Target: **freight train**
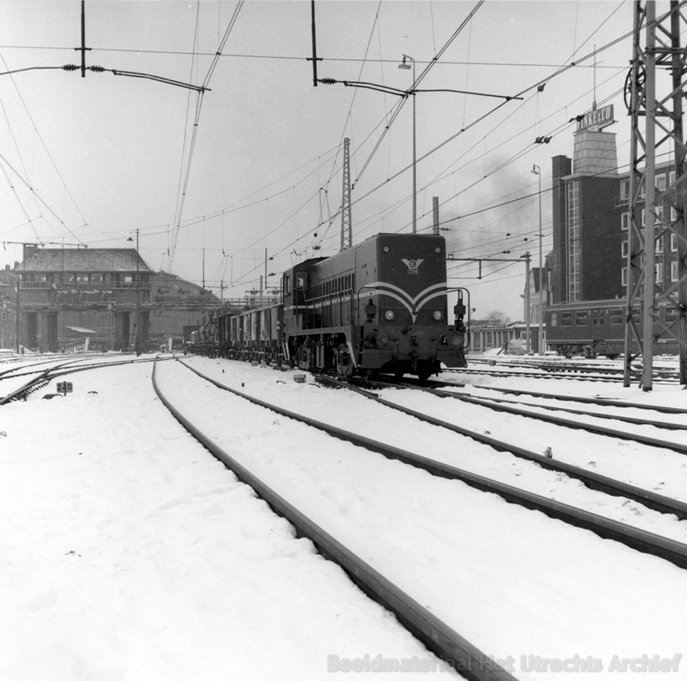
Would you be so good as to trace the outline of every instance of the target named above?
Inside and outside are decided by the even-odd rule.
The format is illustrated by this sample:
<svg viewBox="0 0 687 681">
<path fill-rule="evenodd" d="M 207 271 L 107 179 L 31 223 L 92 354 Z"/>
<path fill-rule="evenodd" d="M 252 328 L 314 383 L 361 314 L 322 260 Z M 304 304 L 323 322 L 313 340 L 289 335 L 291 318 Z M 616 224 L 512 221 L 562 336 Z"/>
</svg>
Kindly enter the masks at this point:
<svg viewBox="0 0 687 681">
<path fill-rule="evenodd" d="M 377 372 L 392 373 L 400 377 L 408 372 L 423 380 L 447 367 L 464 367 L 467 337 L 465 291 L 457 288 L 458 301 L 453 310 L 453 320 L 448 319 L 445 239 L 440 235 L 380 234 L 330 257 L 308 259 L 289 269 L 282 275 L 280 304 L 234 313 L 221 314 L 193 333 L 189 349 L 200 354 L 287 364 L 308 371 L 334 373 L 346 378 L 354 374 L 370 375 Z"/>
<path fill-rule="evenodd" d="M 589 358 L 604 355 L 612 359 L 624 354 L 626 304 L 624 299 L 585 301 L 550 305 L 546 311 L 546 341 L 549 348 L 564 356 L 583 355 Z M 677 354 L 679 350 L 677 340 L 657 337 L 654 342 L 654 354 Z M 661 324 L 668 327 L 677 323 L 679 312 L 677 307 L 660 306 L 658 318 Z M 641 316 L 638 306 L 631 314 L 641 333 Z M 640 353 L 641 349 L 634 340 L 630 349 L 633 354 Z"/>
</svg>

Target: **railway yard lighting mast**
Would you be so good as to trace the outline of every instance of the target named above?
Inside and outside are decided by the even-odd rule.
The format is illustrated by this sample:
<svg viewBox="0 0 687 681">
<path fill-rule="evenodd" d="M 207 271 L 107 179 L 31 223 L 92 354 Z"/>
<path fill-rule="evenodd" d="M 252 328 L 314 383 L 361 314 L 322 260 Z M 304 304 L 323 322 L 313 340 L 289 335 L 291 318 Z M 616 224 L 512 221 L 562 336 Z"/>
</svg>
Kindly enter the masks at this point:
<svg viewBox="0 0 687 681">
<path fill-rule="evenodd" d="M 413 186 L 412 193 L 412 233 L 417 233 L 417 182 L 416 167 L 417 163 L 416 148 L 416 98 L 415 90 L 412 89 L 407 92 L 413 97 L 412 104 L 412 179 Z M 402 63 L 398 65 L 398 69 L 412 70 L 413 88 L 416 82 L 415 61 L 413 57 L 403 54 L 402 57 Z M 406 62 L 412 62 L 412 68 L 410 64 Z"/>
</svg>

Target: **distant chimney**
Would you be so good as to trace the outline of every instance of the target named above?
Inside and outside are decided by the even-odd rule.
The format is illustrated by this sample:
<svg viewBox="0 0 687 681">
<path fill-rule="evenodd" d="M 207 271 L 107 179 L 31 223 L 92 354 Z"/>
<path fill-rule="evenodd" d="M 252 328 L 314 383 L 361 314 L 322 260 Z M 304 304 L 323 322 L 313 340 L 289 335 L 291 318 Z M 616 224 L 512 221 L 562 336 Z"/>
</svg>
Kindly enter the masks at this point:
<svg viewBox="0 0 687 681">
<path fill-rule="evenodd" d="M 23 244 L 23 256 L 24 262 L 33 255 L 37 252 L 38 248 L 35 244 Z"/>
</svg>

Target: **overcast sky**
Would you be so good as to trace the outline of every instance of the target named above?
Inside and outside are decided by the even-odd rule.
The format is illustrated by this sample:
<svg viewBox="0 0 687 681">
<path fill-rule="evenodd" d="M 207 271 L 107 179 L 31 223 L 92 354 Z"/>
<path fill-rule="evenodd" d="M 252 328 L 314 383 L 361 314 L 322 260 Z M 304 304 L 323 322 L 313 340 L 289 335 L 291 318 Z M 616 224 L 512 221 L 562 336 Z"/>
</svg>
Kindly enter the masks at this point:
<svg viewBox="0 0 687 681">
<path fill-rule="evenodd" d="M 144 73 L 211 88 L 205 94 L 147 79 L 47 69 L 25 71 L 0 77 L 0 205 L 3 264 L 21 260 L 21 248 L 6 242 L 83 243 L 91 247 L 127 247 L 138 228 L 141 253 L 154 270 L 164 268 L 198 283 L 204 282 L 218 294 L 221 280 L 228 286 L 223 296 L 240 296 L 258 284 L 267 248 L 269 273 L 279 273 L 301 258 L 336 253 L 340 236 L 342 138 L 350 136 L 354 242 L 380 232 L 410 231 L 412 215 L 412 102 L 391 94 L 339 84 L 312 86 L 310 2 L 294 1 L 120 1 L 86 0 L 86 65 Z M 621 94 L 632 50 L 629 37 L 590 59 L 551 78 L 563 66 L 582 59 L 632 30 L 633 3 L 612 1 L 538 2 L 402 1 L 316 0 L 318 77 L 367 82 L 401 90 L 411 88 L 412 71 L 398 69 L 403 53 L 415 58 L 418 77 L 438 53 L 443 53 L 417 88 L 458 90 L 523 97 L 519 101 L 446 92 L 416 94 L 418 230 L 430 230 L 432 196 L 439 196 L 448 249 L 458 257 L 518 257 L 529 249 L 537 265 L 537 196 L 469 216 L 475 211 L 536 192 L 539 178 L 530 172 L 534 163 L 542 168 L 544 254 L 551 248 L 550 158 L 558 154 L 572 155 L 572 117 L 591 109 L 595 82 L 597 103 L 615 103 L 620 166 L 629 164 L 629 121 Z M 2 71 L 80 63 L 80 0 L 0 0 L 0 67 Z M 476 265 L 451 266 L 451 285 L 470 287 L 478 318 L 496 310 L 521 320 L 524 264 L 485 265 L 481 282 Z M 399 102 L 406 102 L 384 136 L 384 130 Z M 212 58 L 231 26 L 215 70 Z M 549 144 L 533 144 L 536 136 L 552 136 Z"/>
</svg>

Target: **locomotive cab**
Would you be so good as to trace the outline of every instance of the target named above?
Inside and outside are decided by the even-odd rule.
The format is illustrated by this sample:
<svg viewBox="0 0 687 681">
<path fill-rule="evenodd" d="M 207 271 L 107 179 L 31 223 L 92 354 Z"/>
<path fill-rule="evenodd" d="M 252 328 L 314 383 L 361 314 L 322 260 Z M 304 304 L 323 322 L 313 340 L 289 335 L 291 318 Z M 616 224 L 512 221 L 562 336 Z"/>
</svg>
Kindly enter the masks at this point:
<svg viewBox="0 0 687 681">
<path fill-rule="evenodd" d="M 357 321 L 360 333 L 359 365 L 366 370 L 390 371 L 396 374 L 411 373 L 423 378 L 440 371 L 442 363 L 450 367 L 465 366 L 464 347 L 465 335 L 461 320 L 450 326 L 447 313 L 445 238 L 435 235 L 381 234 L 359 245 L 356 252 Z"/>
</svg>

